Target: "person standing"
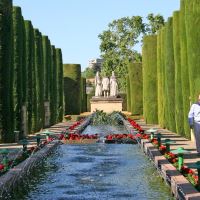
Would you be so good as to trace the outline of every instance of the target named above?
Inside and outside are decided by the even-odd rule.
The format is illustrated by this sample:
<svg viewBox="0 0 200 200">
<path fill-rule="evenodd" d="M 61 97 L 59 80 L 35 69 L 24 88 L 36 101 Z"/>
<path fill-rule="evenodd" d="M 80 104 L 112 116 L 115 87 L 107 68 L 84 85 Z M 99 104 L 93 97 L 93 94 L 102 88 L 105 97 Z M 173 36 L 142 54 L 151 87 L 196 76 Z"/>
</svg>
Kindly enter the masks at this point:
<svg viewBox="0 0 200 200">
<path fill-rule="evenodd" d="M 198 101 L 195 103 L 191 105 L 190 110 L 188 114 L 188 118 L 189 124 L 191 129 L 194 129 L 194 133 L 196 142 L 196 146 L 198 154 L 200 154 L 200 93 L 198 96 Z"/>
</svg>

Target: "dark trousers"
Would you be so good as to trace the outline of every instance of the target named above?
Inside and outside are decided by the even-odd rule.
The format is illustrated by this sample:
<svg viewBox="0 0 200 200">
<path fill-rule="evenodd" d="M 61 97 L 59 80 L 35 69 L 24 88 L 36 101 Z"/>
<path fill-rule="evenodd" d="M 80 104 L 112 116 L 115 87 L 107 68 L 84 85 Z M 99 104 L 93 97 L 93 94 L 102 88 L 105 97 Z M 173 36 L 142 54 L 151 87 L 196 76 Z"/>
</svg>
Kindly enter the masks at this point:
<svg viewBox="0 0 200 200">
<path fill-rule="evenodd" d="M 196 144 L 197 152 L 200 153 L 200 122 L 194 122 L 194 133 L 196 141 Z"/>
</svg>

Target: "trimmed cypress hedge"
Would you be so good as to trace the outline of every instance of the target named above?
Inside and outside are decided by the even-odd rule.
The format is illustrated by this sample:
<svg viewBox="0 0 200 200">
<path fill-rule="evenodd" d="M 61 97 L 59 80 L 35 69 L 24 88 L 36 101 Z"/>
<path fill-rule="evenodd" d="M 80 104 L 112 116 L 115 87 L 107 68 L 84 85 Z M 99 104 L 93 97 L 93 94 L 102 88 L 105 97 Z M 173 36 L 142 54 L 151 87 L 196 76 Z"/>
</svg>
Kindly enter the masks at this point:
<svg viewBox="0 0 200 200">
<path fill-rule="evenodd" d="M 95 95 L 95 91 L 90 92 L 92 93 L 86 94 L 87 102 L 87 112 L 91 112 L 91 110 L 90 99 Z"/>
<path fill-rule="evenodd" d="M 119 95 L 118 96 L 123 99 L 122 108 L 123 111 L 127 111 L 127 94 L 125 93 L 119 93 Z"/>
<path fill-rule="evenodd" d="M 49 74 L 50 70 L 50 66 L 51 52 L 50 47 L 51 49 L 49 41 L 48 36 L 42 36 L 42 40 L 43 52 L 43 56 L 44 72 L 44 99 L 45 101 L 49 101 L 49 97 L 50 87 L 49 89 L 50 75 L 49 77 L 50 73 Z"/>
<path fill-rule="evenodd" d="M 158 112 L 157 91 L 157 35 L 148 35 L 143 38 L 142 58 L 143 80 L 143 104 L 144 118 L 146 122 L 150 124 L 154 124 L 158 123 Z"/>
<path fill-rule="evenodd" d="M 57 108 L 58 112 L 56 113 L 58 113 L 57 122 L 61 122 L 63 119 L 64 112 L 63 103 L 63 68 L 62 53 L 61 49 L 57 48 L 56 51 L 56 57 L 57 73 L 57 85 L 58 83 L 57 90 L 58 97 L 57 102 Z"/>
<path fill-rule="evenodd" d="M 161 66 L 162 82 L 162 88 L 163 98 L 162 96 L 163 102 L 163 112 L 161 116 L 158 116 L 162 118 L 162 124 L 160 124 L 163 128 L 170 127 L 168 126 L 167 109 L 167 100 L 166 91 L 165 74 L 165 67 L 166 53 L 165 55 L 166 47 L 166 23 L 164 27 L 162 27 L 161 32 Z"/>
<path fill-rule="evenodd" d="M 27 84 L 28 75 L 27 73 L 26 56 L 26 39 L 25 26 L 25 22 L 23 16 L 22 17 L 22 42 L 23 46 L 22 51 L 22 107 L 22 119 L 21 123 L 22 125 L 22 129 L 21 138 L 18 139 L 21 139 L 28 135 L 28 124 L 27 107 L 27 89 L 28 91 Z"/>
<path fill-rule="evenodd" d="M 53 44 L 51 47 L 51 73 L 50 77 L 51 75 L 50 86 L 50 124 L 52 125 L 56 123 L 57 115 L 57 106 L 56 108 L 57 102 L 57 76 L 56 59 L 56 52 L 55 47 Z"/>
<path fill-rule="evenodd" d="M 14 120 L 13 107 L 12 84 L 13 78 L 12 80 L 13 66 L 12 61 L 13 51 L 12 44 L 13 46 L 12 39 L 12 1 L 10 0 L 1 0 L 0 3 L 0 135 L 1 135 L 0 139 L 4 142 L 13 142 L 14 140 L 13 127 Z"/>
<path fill-rule="evenodd" d="M 27 71 L 26 56 L 26 37 L 25 22 L 23 16 L 22 17 L 22 23 L 21 21 L 22 25 L 22 104 L 26 106 L 27 102 L 27 79 L 28 79 L 27 75 Z"/>
<path fill-rule="evenodd" d="M 164 125 L 164 104 L 163 87 L 163 71 L 162 54 L 162 29 L 158 31 L 157 42 L 157 92 L 158 110 L 158 124 L 163 127 Z"/>
<path fill-rule="evenodd" d="M 81 95 L 82 93 L 82 98 L 81 103 L 82 101 L 81 106 L 81 112 L 86 112 L 87 110 L 87 104 L 86 89 L 86 78 L 81 77 L 81 81 L 82 85 L 81 83 L 82 87 L 82 90 Z"/>
<path fill-rule="evenodd" d="M 143 83 L 142 74 L 142 63 L 129 63 L 128 67 L 128 71 L 130 83 L 130 90 L 131 108 L 131 113 L 134 115 L 142 114 L 143 112 L 143 86 L 142 81 Z"/>
<path fill-rule="evenodd" d="M 130 112 L 131 110 L 131 104 L 130 91 L 130 82 L 129 75 L 127 75 L 126 80 L 127 85 L 126 89 L 127 95 L 127 111 Z"/>
<path fill-rule="evenodd" d="M 13 81 L 13 90 L 14 110 L 14 120 L 15 118 L 14 126 L 15 130 L 21 131 L 20 132 L 20 138 L 23 137 L 22 132 L 22 106 L 23 94 L 22 85 L 23 81 L 22 76 L 22 71 L 23 59 L 22 61 L 23 53 L 23 35 L 22 28 L 23 30 L 22 19 L 21 8 L 19 7 L 13 7 L 13 35 L 14 39 L 13 50 L 14 48 L 13 55 L 13 64 L 14 68 Z"/>
<path fill-rule="evenodd" d="M 166 87 L 165 96 L 168 98 L 165 98 L 167 103 L 166 110 L 168 125 L 168 127 L 167 128 L 172 131 L 176 132 L 175 113 L 175 70 L 174 61 L 173 42 L 173 18 L 171 17 L 169 17 L 166 26 L 166 33 L 165 38 L 166 36 L 165 51 L 165 89 Z"/>
<path fill-rule="evenodd" d="M 200 1 L 198 0 L 186 0 L 185 3 L 185 19 L 186 29 L 187 47 L 188 63 L 189 73 L 190 91 L 191 101 L 194 102 L 197 100 L 197 97 L 200 92 L 200 75 L 199 77 L 200 71 L 200 53 L 199 55 L 200 49 L 200 38 L 199 34 L 200 20 Z"/>
<path fill-rule="evenodd" d="M 64 64 L 63 68 L 64 70 L 64 92 L 65 110 L 65 114 L 80 114 L 81 109 L 80 105 L 81 97 L 81 68 L 80 64 Z"/>
<path fill-rule="evenodd" d="M 184 135 L 184 127 L 182 122 L 183 110 L 183 101 L 182 92 L 181 73 L 181 63 L 180 44 L 180 13 L 179 11 L 175 11 L 173 14 L 173 41 L 174 55 L 175 73 L 175 112 L 176 128 L 176 132 L 181 135 Z"/>
<path fill-rule="evenodd" d="M 188 67 L 187 48 L 186 25 L 185 27 L 185 0 L 181 0 L 180 19 L 180 36 L 181 62 L 181 81 L 182 87 L 183 105 L 183 109 L 184 123 L 183 121 L 184 127 L 184 132 L 187 138 L 190 138 L 190 130 L 188 122 L 188 113 L 190 105 L 190 98 L 189 100 L 190 94 L 189 75 Z"/>
<path fill-rule="evenodd" d="M 42 127 L 43 129 L 44 119 L 44 81 L 44 72 L 43 57 L 42 40 L 42 36 L 39 30 L 38 29 L 34 29 L 35 48 L 35 65 L 36 85 L 36 89 L 37 107 L 37 130 L 40 130 Z"/>
<path fill-rule="evenodd" d="M 28 78 L 27 79 L 27 103 L 28 121 L 28 132 L 31 133 L 32 129 L 32 121 L 34 118 L 32 120 L 33 110 L 35 106 L 36 102 L 33 101 L 35 93 L 34 86 L 35 88 L 34 83 L 35 83 L 33 80 L 33 73 L 35 73 L 34 64 L 34 38 L 33 27 L 31 21 L 29 21 L 25 20 L 25 36 L 26 40 L 25 45 L 26 56 L 27 74 Z"/>
</svg>

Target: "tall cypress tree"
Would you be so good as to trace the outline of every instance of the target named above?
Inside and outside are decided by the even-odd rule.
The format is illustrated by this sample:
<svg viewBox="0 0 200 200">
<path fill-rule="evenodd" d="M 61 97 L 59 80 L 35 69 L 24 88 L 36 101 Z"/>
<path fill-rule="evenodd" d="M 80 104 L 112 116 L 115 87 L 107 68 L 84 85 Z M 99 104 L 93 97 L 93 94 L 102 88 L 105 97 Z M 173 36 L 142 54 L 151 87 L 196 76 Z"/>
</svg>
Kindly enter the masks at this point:
<svg viewBox="0 0 200 200">
<path fill-rule="evenodd" d="M 182 121 L 183 111 L 183 103 L 182 92 L 181 73 L 181 63 L 180 44 L 180 16 L 179 11 L 175 11 L 173 14 L 173 39 L 174 55 L 175 73 L 175 112 L 176 128 L 176 132 L 181 135 L 184 135 L 184 126 Z"/>
<path fill-rule="evenodd" d="M 157 92 L 157 35 L 148 35 L 143 38 L 143 43 L 142 54 L 143 58 L 142 62 L 143 76 L 143 101 L 144 117 L 146 122 L 151 124 L 155 124 L 158 123 L 158 113 Z"/>
<path fill-rule="evenodd" d="M 197 100 L 197 97 L 200 92 L 200 76 L 199 78 L 200 70 L 200 54 L 199 56 L 200 48 L 200 39 L 199 35 L 200 19 L 200 1 L 198 0 L 186 0 L 185 3 L 185 20 L 186 28 L 187 48 L 189 74 L 190 90 L 191 101 L 194 102 Z"/>
<path fill-rule="evenodd" d="M 164 106 L 163 89 L 163 72 L 162 55 L 162 30 L 160 30 L 158 31 L 157 42 L 157 87 L 158 95 L 157 93 L 158 109 L 158 124 L 163 127 L 164 121 Z"/>
<path fill-rule="evenodd" d="M 167 102 L 166 89 L 165 72 L 165 68 L 166 52 L 165 54 L 166 50 L 166 23 L 164 27 L 162 27 L 161 32 L 161 66 L 162 82 L 163 99 L 163 115 L 161 117 L 163 118 L 161 126 L 164 128 L 169 127 L 168 124 L 169 124 L 167 116 Z"/>
<path fill-rule="evenodd" d="M 35 63 L 36 87 L 37 108 L 37 130 L 41 129 L 43 127 L 44 121 L 44 81 L 44 72 L 43 57 L 42 40 L 42 36 L 38 29 L 34 29 L 35 48 Z"/>
<path fill-rule="evenodd" d="M 43 56 L 44 72 L 44 99 L 45 101 L 49 101 L 49 90 L 50 92 L 49 88 L 50 80 L 49 72 L 50 68 L 49 67 L 49 63 L 51 58 L 51 54 L 49 41 L 48 36 L 42 36 Z"/>
<path fill-rule="evenodd" d="M 32 129 L 32 123 L 33 117 L 32 119 L 33 113 L 34 103 L 37 103 L 33 101 L 34 95 L 35 94 L 34 89 L 33 73 L 35 73 L 34 62 L 34 36 L 33 27 L 31 21 L 29 21 L 25 20 L 25 32 L 26 36 L 25 45 L 26 57 L 27 75 L 27 104 L 28 122 L 28 132 L 31 133 Z"/>
<path fill-rule="evenodd" d="M 57 91 L 58 95 L 57 104 L 57 108 L 56 108 L 58 113 L 57 120 L 59 122 L 63 120 L 64 111 L 63 104 L 63 90 L 64 92 L 63 87 L 63 65 L 62 56 L 62 52 L 60 48 L 56 48 L 56 59 L 57 75 Z"/>
<path fill-rule="evenodd" d="M 22 25 L 22 47 L 23 45 L 22 52 L 22 105 L 23 103 L 26 107 L 27 99 L 27 81 L 28 77 L 27 72 L 26 55 L 26 37 L 25 22 L 23 16 L 22 17 L 22 23 L 21 21 Z"/>
<path fill-rule="evenodd" d="M 82 83 L 82 101 L 81 99 L 82 103 L 82 112 L 86 112 L 87 110 L 86 106 L 87 108 L 87 103 L 86 88 L 86 79 L 82 77 L 81 79 Z"/>
<path fill-rule="evenodd" d="M 128 71 L 130 83 L 130 91 L 131 107 L 130 109 L 132 114 L 135 115 L 144 113 L 143 112 L 143 86 L 142 81 L 143 83 L 142 72 L 142 63 L 129 63 L 128 67 Z"/>
<path fill-rule="evenodd" d="M 169 17 L 166 26 L 166 32 L 165 39 L 166 37 L 165 50 L 165 55 L 166 53 L 165 60 L 165 86 L 166 90 L 165 94 L 167 98 L 167 104 L 166 108 L 167 108 L 166 112 L 169 125 L 167 128 L 172 131 L 176 132 L 175 113 L 175 70 L 174 61 L 173 42 L 173 18 L 171 17 Z"/>
<path fill-rule="evenodd" d="M 0 133 L 1 137 L 0 137 L 3 142 L 13 142 L 14 140 L 13 127 L 14 122 L 13 115 L 13 107 L 12 84 L 12 80 L 11 76 L 13 72 L 13 62 L 12 58 L 13 54 L 13 50 L 12 45 L 13 45 L 12 36 L 12 0 L 1 0 L 0 3 Z"/>
<path fill-rule="evenodd" d="M 53 44 L 51 47 L 51 73 L 50 77 L 51 75 L 51 79 L 50 83 L 51 81 L 50 88 L 51 86 L 50 92 L 51 90 L 50 95 L 50 124 L 52 125 L 56 123 L 57 115 L 57 107 L 56 109 L 57 101 L 57 85 L 56 81 L 57 79 L 57 75 L 56 58 L 56 52 L 55 47 Z"/>
<path fill-rule="evenodd" d="M 188 65 L 187 50 L 187 39 L 186 34 L 185 17 L 186 19 L 185 12 L 185 0 L 181 0 L 180 19 L 180 43 L 181 61 L 181 83 L 182 87 L 183 105 L 183 115 L 184 123 L 183 121 L 184 127 L 184 132 L 187 138 L 190 138 L 190 130 L 188 122 L 188 113 L 190 105 L 190 94 L 189 75 Z"/>
<path fill-rule="evenodd" d="M 127 111 L 130 112 L 131 112 L 131 104 L 130 91 L 130 82 L 129 75 L 127 75 L 126 80 L 127 86 L 126 86 L 127 100 Z"/>
<path fill-rule="evenodd" d="M 22 132 L 21 136 L 22 138 L 26 136 L 28 133 L 28 124 L 27 107 L 27 89 L 28 91 L 27 84 L 28 86 L 27 82 L 28 76 L 27 72 L 26 55 L 26 37 L 25 22 L 23 17 L 23 15 L 21 19 L 22 21 L 22 47 L 23 45 L 22 52 Z"/>
<path fill-rule="evenodd" d="M 81 97 L 81 68 L 80 64 L 64 64 L 63 68 L 64 74 L 64 92 L 65 110 L 65 114 L 80 114 L 81 109 L 80 105 Z"/>
<path fill-rule="evenodd" d="M 22 19 L 21 8 L 19 7 L 13 7 L 13 33 L 14 41 L 13 48 L 14 46 L 13 57 L 14 61 L 13 82 L 13 87 L 14 107 L 14 113 L 15 121 L 14 125 L 15 130 L 16 130 L 20 131 L 20 135 L 21 139 L 23 137 L 22 132 L 22 102 L 23 98 L 22 89 L 22 74 L 23 58 L 22 60 L 23 54 L 23 31 L 22 33 L 23 28 Z"/>
</svg>

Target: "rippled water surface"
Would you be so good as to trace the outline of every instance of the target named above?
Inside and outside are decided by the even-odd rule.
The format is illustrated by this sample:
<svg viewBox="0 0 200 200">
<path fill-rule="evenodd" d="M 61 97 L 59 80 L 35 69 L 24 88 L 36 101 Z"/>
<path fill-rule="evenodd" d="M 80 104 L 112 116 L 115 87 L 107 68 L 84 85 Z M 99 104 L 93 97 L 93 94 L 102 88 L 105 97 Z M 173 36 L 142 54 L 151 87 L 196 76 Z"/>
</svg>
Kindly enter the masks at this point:
<svg viewBox="0 0 200 200">
<path fill-rule="evenodd" d="M 25 187 L 21 188 L 21 192 L 16 193 L 12 199 L 49 200 L 86 200 L 84 199 L 93 200 L 101 199 L 104 200 L 124 200 L 131 199 L 144 200 L 142 199 L 163 200 L 172 199 L 169 188 L 161 179 L 158 175 L 152 164 L 144 155 L 138 147 L 137 145 L 119 144 L 111 144 L 97 143 L 99 144 L 83 145 L 60 145 L 55 152 L 44 162 L 42 166 L 37 169 Z M 123 128 L 112 128 L 107 126 L 102 129 L 95 127 L 88 127 L 85 131 L 85 133 L 100 133 L 105 134 L 111 131 L 116 133 L 124 132 Z"/>
</svg>

